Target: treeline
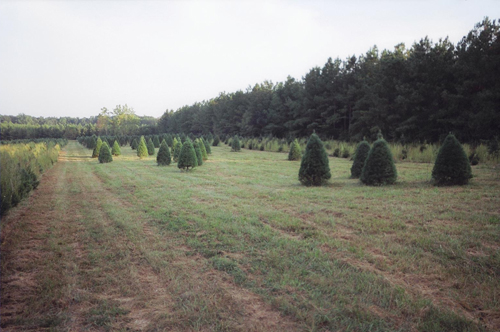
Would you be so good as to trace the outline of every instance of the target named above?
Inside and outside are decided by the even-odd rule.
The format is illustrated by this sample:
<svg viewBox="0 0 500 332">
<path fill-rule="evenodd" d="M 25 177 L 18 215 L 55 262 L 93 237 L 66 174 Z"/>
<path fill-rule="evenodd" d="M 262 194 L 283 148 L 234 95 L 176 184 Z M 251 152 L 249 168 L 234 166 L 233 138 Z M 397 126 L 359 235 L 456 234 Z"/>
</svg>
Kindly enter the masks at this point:
<svg viewBox="0 0 500 332">
<path fill-rule="evenodd" d="M 12 207 L 16 205 L 34 189 L 38 186 L 40 178 L 43 172 L 52 166 L 57 160 L 60 149 L 67 144 L 67 140 L 63 139 L 57 139 L 55 140 L 49 140 L 11 144 L 4 144 L 0 145 L 0 164 L 1 168 L 0 177 L 0 191 L 1 195 L 0 210 L 0 214 L 2 214 Z"/>
<path fill-rule="evenodd" d="M 275 84 L 267 81 L 246 90 L 229 93 L 222 93 L 217 97 L 172 111 L 165 112 L 158 122 L 159 132 L 231 135 L 236 134 L 247 137 L 307 137 L 314 131 L 323 137 L 346 141 L 360 141 L 365 137 L 374 141 L 379 130 L 387 140 L 403 142 L 439 142 L 451 131 L 463 142 L 473 143 L 494 138 L 500 131 L 500 49 L 499 27 L 496 22 L 486 18 L 454 46 L 447 38 L 434 43 L 426 37 L 408 49 L 403 43 L 396 46 L 393 51 L 384 50 L 380 53 L 376 46 L 360 57 L 353 56 L 344 61 L 330 58 L 322 68 L 314 67 L 300 81 L 288 76 L 286 81 Z"/>
<path fill-rule="evenodd" d="M 156 134 L 158 129 L 157 124 L 157 119 L 150 116 L 137 116 L 132 108 L 130 108 L 126 105 L 117 105 L 113 111 L 109 111 L 104 107 L 99 115 L 87 118 L 79 118 L 63 117 L 59 118 L 51 117 L 33 117 L 28 115 L 22 114 L 16 116 L 0 115 L 0 126 L 1 140 L 8 141 L 27 139 L 59 138 L 74 139 L 81 136 L 104 135 L 149 135 Z"/>
</svg>

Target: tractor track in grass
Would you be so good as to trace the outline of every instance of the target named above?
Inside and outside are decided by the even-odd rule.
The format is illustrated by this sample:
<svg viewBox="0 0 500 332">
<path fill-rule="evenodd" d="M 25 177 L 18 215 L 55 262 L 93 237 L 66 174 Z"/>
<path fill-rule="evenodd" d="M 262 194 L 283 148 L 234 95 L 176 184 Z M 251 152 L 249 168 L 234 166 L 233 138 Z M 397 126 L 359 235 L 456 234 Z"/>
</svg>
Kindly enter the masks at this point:
<svg viewBox="0 0 500 332">
<path fill-rule="evenodd" d="M 218 329 L 249 331 L 302 330 L 301 326 L 280 314 L 257 295 L 236 285 L 222 272 L 209 268 L 205 258 L 200 255 L 186 255 L 187 248 L 174 238 L 169 245 L 150 224 L 145 213 L 137 210 L 131 202 L 121 199 L 94 173 L 88 163 L 94 162 L 81 153 L 86 153 L 72 141 L 61 154 L 58 163 L 45 173 L 39 186 L 30 197 L 2 219 L 2 299 L 1 326 L 4 331 L 87 330 L 105 331 L 123 329 L 134 331 L 162 330 L 179 331 L 194 330 L 207 331 Z"/>
</svg>

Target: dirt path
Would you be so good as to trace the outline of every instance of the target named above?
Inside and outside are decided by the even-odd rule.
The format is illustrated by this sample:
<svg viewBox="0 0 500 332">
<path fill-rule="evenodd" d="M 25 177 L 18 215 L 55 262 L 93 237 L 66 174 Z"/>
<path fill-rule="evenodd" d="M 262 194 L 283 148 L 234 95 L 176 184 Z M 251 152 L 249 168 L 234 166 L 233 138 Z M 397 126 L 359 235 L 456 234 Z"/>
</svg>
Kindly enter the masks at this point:
<svg viewBox="0 0 500 332">
<path fill-rule="evenodd" d="M 282 316 L 258 296 L 236 285 L 222 273 L 209 267 L 204 258 L 198 255 L 188 255 L 185 247 L 176 240 L 162 237 L 149 226 L 146 215 L 130 202 L 119 199 L 92 171 L 91 163 L 96 163 L 85 155 L 86 151 L 72 141 L 61 155 L 58 163 L 45 173 L 39 186 L 28 199 L 2 219 L 1 328 L 6 331 L 83 330 L 121 330 L 138 331 L 159 330 L 182 331 L 239 330 L 244 331 L 303 330 L 301 326 Z"/>
</svg>

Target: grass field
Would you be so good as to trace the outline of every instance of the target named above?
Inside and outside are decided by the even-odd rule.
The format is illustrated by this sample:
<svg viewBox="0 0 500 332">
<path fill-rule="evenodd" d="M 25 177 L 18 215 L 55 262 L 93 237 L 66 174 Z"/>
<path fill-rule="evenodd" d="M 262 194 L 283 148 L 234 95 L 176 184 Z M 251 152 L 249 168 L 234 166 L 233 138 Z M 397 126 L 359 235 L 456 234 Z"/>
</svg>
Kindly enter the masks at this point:
<svg viewBox="0 0 500 332">
<path fill-rule="evenodd" d="M 461 187 L 433 187 L 429 183 L 432 164 L 397 163 L 399 177 L 396 185 L 384 187 L 367 187 L 349 178 L 351 163 L 348 159 L 330 158 L 332 178 L 327 186 L 315 188 L 301 186 L 297 178 L 300 162 L 286 161 L 286 154 L 245 150 L 233 154 L 227 146 L 212 148 L 210 159 L 192 172 L 181 172 L 176 166 L 158 167 L 154 157 L 139 160 L 128 146 L 122 148 L 122 155 L 109 164 L 100 164 L 90 157 L 91 151 L 71 141 L 63 152 L 58 163 L 44 175 L 38 189 L 27 199 L 2 219 L 2 328 L 9 331 L 38 330 L 70 331 L 81 330 L 123 331 L 492 331 L 500 330 L 500 168 L 491 166 L 474 166 L 471 184 Z"/>
</svg>

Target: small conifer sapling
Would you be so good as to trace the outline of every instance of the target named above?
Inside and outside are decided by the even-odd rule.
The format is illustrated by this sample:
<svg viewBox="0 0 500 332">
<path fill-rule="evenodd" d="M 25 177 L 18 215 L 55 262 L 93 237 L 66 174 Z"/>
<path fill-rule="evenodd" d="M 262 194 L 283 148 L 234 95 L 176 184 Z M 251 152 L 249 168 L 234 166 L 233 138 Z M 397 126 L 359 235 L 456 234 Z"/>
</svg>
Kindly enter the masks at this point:
<svg viewBox="0 0 500 332">
<path fill-rule="evenodd" d="M 195 150 L 191 141 L 191 140 L 187 139 L 186 140 L 182 145 L 179 156 L 178 163 L 178 167 L 179 169 L 188 171 L 188 170 L 193 168 L 197 166 L 197 159 Z"/>
<path fill-rule="evenodd" d="M 157 156 L 157 162 L 158 166 L 163 166 L 170 165 L 171 163 L 171 156 L 168 145 L 167 144 L 165 140 L 164 139 L 160 145 L 160 147 Z"/>
<path fill-rule="evenodd" d="M 112 155 L 117 156 L 121 155 L 121 149 L 119 143 L 118 145 L 118 141 L 115 140 L 112 148 Z"/>
<path fill-rule="evenodd" d="M 296 139 L 291 143 L 290 148 L 290 150 L 288 156 L 288 160 L 292 161 L 295 160 L 301 160 L 302 156 L 301 149 L 297 139 Z"/>
<path fill-rule="evenodd" d="M 137 148 L 137 156 L 142 159 L 148 156 L 148 151 L 144 137 L 145 136 L 141 136 Z"/>
<path fill-rule="evenodd" d="M 194 147 L 197 159 L 197 166 L 201 166 L 203 163 L 203 159 L 199 142 L 198 141 L 194 141 L 193 143 L 193 147 Z"/>
<path fill-rule="evenodd" d="M 98 159 L 100 163 L 108 163 L 113 161 L 111 150 L 106 142 L 104 142 L 101 146 L 101 148 L 99 154 Z"/>
<path fill-rule="evenodd" d="M 147 141 L 147 147 L 148 155 L 154 155 L 155 153 L 155 149 L 154 144 L 151 138 L 150 137 Z"/>
<path fill-rule="evenodd" d="M 319 186 L 329 179 L 331 178 L 328 156 L 320 139 L 315 133 L 313 133 L 307 143 L 304 155 L 303 155 L 299 172 L 299 181 L 306 186 Z"/>
<path fill-rule="evenodd" d="M 360 177 L 361 182 L 367 185 L 373 185 L 375 186 L 380 185 L 393 184 L 397 179 L 397 172 L 391 151 L 386 141 L 382 138 L 375 141 L 366 158 Z"/>
<path fill-rule="evenodd" d="M 231 143 L 231 151 L 234 152 L 240 152 L 241 150 L 241 146 L 240 141 L 237 135 L 235 135 L 232 140 Z"/>
<path fill-rule="evenodd" d="M 355 152 L 354 159 L 351 169 L 351 178 L 355 178 L 356 179 L 360 177 L 361 175 L 364 164 L 370 150 L 370 146 L 368 142 L 364 140 L 358 144 L 358 145 Z"/>
<path fill-rule="evenodd" d="M 450 133 L 444 141 L 438 153 L 432 173 L 432 179 L 436 185 L 465 185 L 472 177 L 472 173 L 470 164 L 466 154 L 462 146 L 453 134 Z"/>
<path fill-rule="evenodd" d="M 98 137 L 96 143 L 96 144 L 93 151 L 92 158 L 97 158 L 99 156 L 100 150 L 102 146 L 103 142 L 100 137 Z"/>
</svg>

